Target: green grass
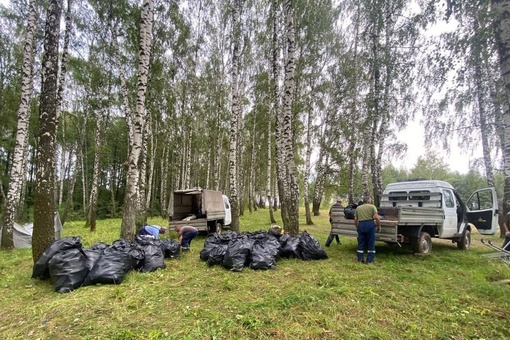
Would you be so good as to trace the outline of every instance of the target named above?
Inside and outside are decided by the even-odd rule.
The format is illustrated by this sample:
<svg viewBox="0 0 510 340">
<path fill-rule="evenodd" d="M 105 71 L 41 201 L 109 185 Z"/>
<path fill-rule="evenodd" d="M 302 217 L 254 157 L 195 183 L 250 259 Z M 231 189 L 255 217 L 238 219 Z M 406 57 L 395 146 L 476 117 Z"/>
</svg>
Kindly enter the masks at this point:
<svg viewBox="0 0 510 340">
<path fill-rule="evenodd" d="M 30 249 L 0 252 L 0 293 L 2 297 L 0 312 L 0 339 L 7 339 L 499 339 L 510 338 L 510 285 L 497 282 L 510 277 L 510 266 L 499 260 L 489 259 L 482 255 L 493 251 L 480 243 L 480 235 L 474 234 L 472 248 L 467 252 L 458 250 L 454 243 L 433 239 L 433 252 L 428 256 L 414 256 L 409 249 L 378 243 L 375 265 L 363 265 L 355 262 L 356 238 L 341 237 L 342 244 L 325 248 L 330 259 L 322 261 L 280 260 L 275 270 L 255 271 L 247 268 L 241 273 L 231 272 L 221 267 L 208 267 L 199 257 L 205 235 L 194 241 L 191 253 L 186 253 L 179 259 L 165 260 L 167 268 L 151 273 L 130 272 L 122 284 L 82 287 L 68 294 L 55 293 L 50 281 L 31 280 L 32 265 Z M 110 243 L 119 237 L 120 220 L 98 221 L 97 233 L 93 234 L 83 228 L 84 222 L 68 222 L 62 236 L 82 236 L 84 248 L 98 241 Z M 268 230 L 268 210 L 259 210 L 241 217 L 241 229 L 245 231 Z M 301 231 L 306 230 L 323 244 L 330 230 L 326 211 L 314 218 L 315 226 L 305 226 L 303 217 Z M 149 223 L 167 225 L 163 219 L 152 219 Z M 163 236 L 176 238 L 171 231 Z M 497 244 L 502 242 L 496 237 L 491 237 Z"/>
</svg>

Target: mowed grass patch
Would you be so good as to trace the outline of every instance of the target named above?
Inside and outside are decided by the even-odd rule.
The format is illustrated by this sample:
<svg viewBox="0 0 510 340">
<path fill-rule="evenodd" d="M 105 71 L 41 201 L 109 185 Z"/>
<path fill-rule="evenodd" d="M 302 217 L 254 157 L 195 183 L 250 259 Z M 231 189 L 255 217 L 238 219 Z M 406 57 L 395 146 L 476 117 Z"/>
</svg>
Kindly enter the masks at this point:
<svg viewBox="0 0 510 340">
<path fill-rule="evenodd" d="M 31 250 L 0 251 L 0 287 L 2 298 L 0 313 L 0 338 L 5 339 L 310 339 L 500 339 L 510 337 L 510 286 L 497 281 L 510 278 L 510 266 L 499 260 L 489 259 L 483 255 L 494 252 L 480 243 L 481 235 L 473 234 L 472 250 L 462 251 L 449 241 L 433 239 L 433 252 L 427 256 L 414 256 L 409 248 L 377 243 L 377 257 L 374 266 L 355 263 L 356 238 L 341 237 L 342 244 L 324 248 L 330 259 L 321 261 L 279 260 L 275 270 L 257 271 L 246 268 L 241 273 L 231 272 L 219 266 L 209 267 L 198 258 L 206 236 L 201 234 L 192 244 L 192 251 L 177 259 L 165 260 L 167 268 L 151 273 L 129 272 L 122 284 L 82 287 L 68 294 L 55 293 L 51 282 L 30 279 L 32 268 Z M 98 221 L 96 233 L 90 233 L 81 221 L 65 223 L 63 236 L 82 236 L 84 248 L 98 242 L 110 243 L 119 238 L 121 220 Z M 241 231 L 267 230 L 270 225 L 267 209 L 261 209 L 241 216 Z M 326 210 L 313 218 L 314 226 L 306 226 L 302 215 L 300 230 L 306 230 L 324 244 L 330 229 Z M 167 226 L 164 219 L 151 219 L 149 223 Z M 162 237 L 177 238 L 171 230 Z M 492 235 L 495 243 L 500 244 L 501 240 Z M 278 210 L 276 223 L 281 224 Z"/>
</svg>

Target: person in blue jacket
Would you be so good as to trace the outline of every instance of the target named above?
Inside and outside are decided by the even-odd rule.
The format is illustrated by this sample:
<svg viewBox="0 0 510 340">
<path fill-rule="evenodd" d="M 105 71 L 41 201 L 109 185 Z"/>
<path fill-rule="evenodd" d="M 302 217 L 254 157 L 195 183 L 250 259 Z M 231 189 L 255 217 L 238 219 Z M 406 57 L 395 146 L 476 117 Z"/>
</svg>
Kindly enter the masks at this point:
<svg viewBox="0 0 510 340">
<path fill-rule="evenodd" d="M 138 231 L 138 235 L 145 236 L 151 236 L 155 239 L 159 239 L 159 235 L 165 233 L 166 229 L 162 227 L 155 225 L 149 225 L 145 224 L 145 225 L 141 227 Z"/>
</svg>

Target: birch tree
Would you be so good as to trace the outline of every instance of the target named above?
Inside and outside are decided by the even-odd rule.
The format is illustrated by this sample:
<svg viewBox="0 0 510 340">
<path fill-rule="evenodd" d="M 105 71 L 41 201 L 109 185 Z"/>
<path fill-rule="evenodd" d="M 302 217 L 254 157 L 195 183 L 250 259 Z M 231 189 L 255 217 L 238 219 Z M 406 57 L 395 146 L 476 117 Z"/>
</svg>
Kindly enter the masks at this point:
<svg viewBox="0 0 510 340">
<path fill-rule="evenodd" d="M 294 22 L 294 9 L 292 0 L 287 0 L 284 3 L 286 48 L 285 69 L 284 92 L 282 112 L 277 115 L 277 128 L 276 132 L 278 136 L 276 142 L 277 165 L 278 179 L 281 183 L 279 186 L 279 195 L 281 202 L 281 213 L 284 227 L 290 234 L 297 235 L 299 232 L 299 187 L 297 179 L 297 170 L 294 157 L 295 139 L 293 131 L 293 117 L 292 106 L 294 98 L 295 84 L 295 70 L 296 52 Z"/>
<path fill-rule="evenodd" d="M 127 162 L 127 171 L 126 190 L 124 204 L 124 209 L 120 237 L 130 240 L 134 238 L 136 221 L 140 219 L 142 212 L 138 211 L 140 194 L 139 190 L 140 166 L 142 152 L 143 134 L 145 129 L 146 113 L 145 100 L 147 85 L 147 81 L 149 70 L 149 64 L 151 49 L 151 39 L 153 20 L 154 0 L 144 0 L 142 7 L 140 29 L 140 46 L 136 103 L 136 110 L 132 119 L 133 127 L 132 134 L 128 136 L 132 141 Z"/>
<path fill-rule="evenodd" d="M 491 2 L 494 21 L 493 25 L 497 50 L 499 58 L 499 63 L 502 81 L 504 89 L 504 106 L 506 110 L 503 114 L 503 123 L 505 140 L 504 141 L 504 172 L 505 178 L 503 204 L 503 210 L 505 215 L 510 209 L 510 138 L 507 137 L 510 136 L 510 0 L 492 0 Z"/>
<path fill-rule="evenodd" d="M 4 249 L 11 249 L 14 247 L 13 238 L 13 229 L 16 215 L 16 211 L 20 206 L 21 193 L 25 171 L 25 159 L 24 155 L 28 139 L 29 129 L 29 110 L 33 89 L 33 66 L 35 53 L 34 46 L 34 37 L 37 26 L 36 24 L 37 14 L 35 0 L 30 0 L 29 5 L 27 24 L 27 28 L 24 45 L 23 53 L 21 99 L 17 115 L 18 119 L 15 144 L 9 182 L 9 186 L 5 208 L 3 215 L 2 242 L 1 247 Z"/>
<path fill-rule="evenodd" d="M 54 199 L 55 173 L 56 136 L 58 121 L 57 113 L 58 109 L 57 88 L 59 45 L 60 18 L 62 10 L 62 0 L 51 0 L 48 5 L 44 41 L 44 50 L 40 101 L 38 137 L 38 149 L 36 159 L 36 184 L 34 196 L 34 222 L 32 246 L 32 256 L 35 263 L 54 240 L 55 233 L 54 228 L 54 221 L 55 203 Z"/>
<path fill-rule="evenodd" d="M 233 6 L 232 25 L 232 68 L 231 72 L 232 84 L 232 104 L 230 124 L 229 169 L 230 199 L 231 204 L 232 218 L 231 227 L 233 231 L 239 232 L 239 198 L 238 194 L 239 186 L 238 143 L 239 134 L 238 131 L 240 115 L 239 88 L 239 71 L 241 35 L 241 0 L 234 0 Z"/>
</svg>

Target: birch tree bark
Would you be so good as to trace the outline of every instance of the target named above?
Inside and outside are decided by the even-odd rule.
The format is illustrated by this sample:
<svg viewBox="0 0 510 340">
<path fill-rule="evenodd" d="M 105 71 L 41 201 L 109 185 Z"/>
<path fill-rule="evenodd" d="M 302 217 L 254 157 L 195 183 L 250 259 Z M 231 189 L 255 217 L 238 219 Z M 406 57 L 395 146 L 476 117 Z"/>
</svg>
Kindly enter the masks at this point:
<svg viewBox="0 0 510 340">
<path fill-rule="evenodd" d="M 35 0 L 29 1 L 29 8 L 27 22 L 27 30 L 24 43 L 22 71 L 21 100 L 17 115 L 17 125 L 16 138 L 10 175 L 9 186 L 7 193 L 7 197 L 3 219 L 2 238 L 1 249 L 11 249 L 14 247 L 13 238 L 13 230 L 17 209 L 21 206 L 20 202 L 22 196 L 23 180 L 25 172 L 25 159 L 24 155 L 28 138 L 30 100 L 32 96 L 33 86 L 33 67 L 35 52 L 34 47 L 34 36 L 36 28 L 36 13 Z"/>
<path fill-rule="evenodd" d="M 138 71 L 137 93 L 136 100 L 136 111 L 132 119 L 133 127 L 132 135 L 128 136 L 132 141 L 132 148 L 129 153 L 127 164 L 127 171 L 126 188 L 124 204 L 124 210 L 121 227 L 121 238 L 129 240 L 134 240 L 136 220 L 140 218 L 141 213 L 138 209 L 138 204 L 140 195 L 139 188 L 140 163 L 142 154 L 143 142 L 143 135 L 145 127 L 146 115 L 145 101 L 147 88 L 147 82 L 149 70 L 149 64 L 151 49 L 151 40 L 154 11 L 154 0 L 144 0 L 142 7 L 140 30 L 140 47 Z"/>
<path fill-rule="evenodd" d="M 475 62 L 474 68 L 476 93 L 478 110 L 478 115 L 480 127 L 480 131 L 482 146 L 485 171 L 488 187 L 495 187 L 494 168 L 491 158 L 488 133 L 489 127 L 487 115 L 488 115 L 486 98 L 486 88 L 491 84 L 483 85 L 483 80 L 488 78 L 484 73 L 482 69 L 484 63 L 482 50 L 484 42 L 480 41 L 485 38 L 480 36 L 483 34 L 480 31 L 480 24 L 478 18 L 476 17 L 473 22 L 475 33 L 479 41 L 476 42 L 473 50 Z"/>
<path fill-rule="evenodd" d="M 79 162 L 77 153 L 73 151 L 73 148 L 69 150 L 69 172 L 71 177 L 69 181 L 65 205 L 64 209 L 60 218 L 62 226 L 64 226 L 69 212 L 72 208 L 73 202 L 73 197 L 78 171 L 78 166 Z"/>
<path fill-rule="evenodd" d="M 287 188 L 282 186 L 283 190 L 279 191 L 282 202 L 282 216 L 284 227 L 291 235 L 297 235 L 299 232 L 299 187 L 297 179 L 297 170 L 294 158 L 294 149 L 295 143 L 293 129 L 293 117 L 292 106 L 294 98 L 295 86 L 295 63 L 296 55 L 293 0 L 286 0 L 284 4 L 285 18 L 285 31 L 287 44 L 285 69 L 284 92 L 283 106 L 281 117 L 278 121 L 280 125 L 279 131 L 280 135 L 278 148 L 283 161 L 283 167 L 278 170 L 281 178 L 285 177 L 287 180 Z M 283 212 L 284 202 L 285 204 L 286 213 Z"/>
<path fill-rule="evenodd" d="M 146 113 L 147 117 L 147 120 L 145 124 L 145 128 L 143 132 L 142 143 L 143 143 L 140 161 L 139 196 L 139 203 L 138 201 L 140 211 L 147 211 L 146 198 L 147 200 L 147 165 L 148 143 L 148 138 L 150 131 L 151 120 L 150 117 L 150 113 Z M 144 222 L 146 222 L 146 217 L 144 217 Z"/>
<path fill-rule="evenodd" d="M 288 226 L 289 222 L 287 203 L 282 194 L 289 191 L 285 165 L 285 155 L 283 145 L 283 119 L 281 98 L 280 89 L 280 65 L 279 60 L 280 50 L 279 52 L 278 21 L 279 17 L 278 14 L 279 0 L 273 0 L 273 19 L 272 64 L 273 88 L 273 109 L 275 116 L 275 145 L 277 186 L 278 196 L 283 224 Z M 274 207 L 277 206 L 275 197 L 274 203 Z"/>
<path fill-rule="evenodd" d="M 68 62 L 68 53 L 70 38 L 72 27 L 72 21 L 71 12 L 72 0 L 67 0 L 67 8 L 65 18 L 65 29 L 64 42 L 60 67 L 60 71 L 58 83 L 57 98 L 57 119 L 59 119 L 61 110 L 63 103 L 63 98 Z M 58 199 L 58 205 L 62 204 L 64 182 L 65 178 L 65 159 L 66 152 L 65 143 L 63 142 L 61 146 L 60 173 L 60 179 Z M 62 120 L 62 139 L 65 140 L 65 120 Z"/>
<path fill-rule="evenodd" d="M 232 52 L 232 104 L 230 124 L 230 137 L 229 160 L 229 173 L 230 197 L 232 216 L 231 229 L 239 233 L 239 198 L 238 193 L 239 185 L 238 181 L 239 177 L 238 170 L 239 170 L 238 159 L 238 141 L 239 135 L 238 130 L 240 115 L 239 90 L 239 73 L 240 51 L 240 22 L 241 0 L 235 0 L 233 5 L 232 30 L 233 41 Z"/>
<path fill-rule="evenodd" d="M 60 20 L 62 9 L 62 0 L 51 0 L 48 7 L 44 42 L 44 55 L 42 65 L 42 77 L 39 116 L 38 143 L 38 152 L 36 158 L 36 184 L 34 196 L 34 223 L 32 245 L 32 255 L 34 264 L 54 240 L 55 235 L 54 226 L 54 220 L 55 204 L 54 200 L 55 172 L 56 136 L 58 120 L 57 113 L 58 108 L 57 89 Z"/>
<path fill-rule="evenodd" d="M 151 147 L 150 156 L 149 171 L 147 183 L 148 183 L 146 192 L 145 205 L 145 210 L 148 211 L 151 207 L 153 185 L 155 166 L 156 153 L 157 145 L 157 141 L 154 137 L 154 134 L 147 129 L 148 138 L 150 135 L 150 149 Z M 156 131 L 158 130 L 156 124 Z"/>
<path fill-rule="evenodd" d="M 503 115 L 504 141 L 504 170 L 505 178 L 503 204 L 503 211 L 505 215 L 510 211 L 510 124 L 510 40 L 510 0 L 492 0 L 491 2 L 494 15 L 494 29 L 496 45 L 498 50 L 500 69 L 505 95 L 505 111 Z"/>
<path fill-rule="evenodd" d="M 305 209 L 306 225 L 312 225 L 314 224 L 311 218 L 310 206 L 309 197 L 309 179 L 311 170 L 311 166 L 312 140 L 312 136 L 313 114 L 313 103 L 308 110 L 307 120 L 306 135 L 306 150 L 305 163 L 304 186 L 304 201 Z"/>
<path fill-rule="evenodd" d="M 325 182 L 328 165 L 328 156 L 329 155 L 325 154 L 324 148 L 320 147 L 319 153 L 316 165 L 316 179 L 314 189 L 313 201 L 312 205 L 312 209 L 314 216 L 320 216 L 320 206 L 323 198 Z"/>
<path fill-rule="evenodd" d="M 268 153 L 267 162 L 266 188 L 267 201 L 269 213 L 269 220 L 271 224 L 277 223 L 274 216 L 273 206 L 272 187 L 272 158 L 273 150 L 272 145 L 273 133 L 273 129 L 271 115 L 270 113 L 268 118 L 267 141 L 267 155 Z"/>
<path fill-rule="evenodd" d="M 103 143 L 102 131 L 104 127 L 104 118 L 105 114 L 101 108 L 96 114 L 96 125 L 94 139 L 95 137 L 95 145 L 93 167 L 93 173 L 91 183 L 91 188 L 88 207 L 86 220 L 85 227 L 90 229 L 91 232 L 95 232 L 96 228 L 96 224 L 98 197 L 98 192 L 99 176 L 101 156 L 102 151 L 101 151 Z"/>
</svg>

